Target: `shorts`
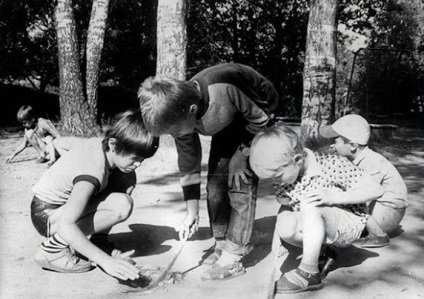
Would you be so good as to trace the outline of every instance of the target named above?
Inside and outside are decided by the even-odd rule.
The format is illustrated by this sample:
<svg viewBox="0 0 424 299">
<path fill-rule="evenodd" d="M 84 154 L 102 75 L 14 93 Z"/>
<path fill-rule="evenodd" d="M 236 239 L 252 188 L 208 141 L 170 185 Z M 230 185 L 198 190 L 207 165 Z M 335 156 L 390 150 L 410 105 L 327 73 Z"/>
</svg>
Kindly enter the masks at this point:
<svg viewBox="0 0 424 299">
<path fill-rule="evenodd" d="M 43 201 L 34 195 L 31 205 L 31 219 L 34 226 L 37 231 L 41 235 L 45 237 L 51 237 L 50 230 L 50 215 L 58 208 L 62 205 L 51 204 Z"/>
<path fill-rule="evenodd" d="M 336 230 L 336 235 L 332 238 L 327 237 L 327 244 L 332 244 L 337 247 L 348 247 L 354 242 L 359 239 L 366 225 L 368 219 L 368 215 L 359 216 L 349 211 L 339 208 L 334 207 L 328 210 L 325 214 L 326 223 L 334 226 Z"/>
</svg>

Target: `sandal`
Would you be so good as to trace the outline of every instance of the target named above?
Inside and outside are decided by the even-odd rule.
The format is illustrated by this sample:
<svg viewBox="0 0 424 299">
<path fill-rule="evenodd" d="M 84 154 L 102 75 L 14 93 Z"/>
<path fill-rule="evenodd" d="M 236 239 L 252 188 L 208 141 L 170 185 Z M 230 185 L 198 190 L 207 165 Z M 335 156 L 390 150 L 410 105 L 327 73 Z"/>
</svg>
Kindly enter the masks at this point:
<svg viewBox="0 0 424 299">
<path fill-rule="evenodd" d="M 210 265 L 211 265 L 215 264 L 217 260 L 221 257 L 222 253 L 222 249 L 215 249 L 208 257 L 203 260 L 203 264 Z"/>
<path fill-rule="evenodd" d="M 316 290 L 322 288 L 323 286 L 320 273 L 314 273 L 316 274 L 308 273 L 298 268 L 283 275 L 276 283 L 276 292 L 280 294 L 292 294 L 306 291 L 311 290 Z"/>
<path fill-rule="evenodd" d="M 203 281 L 208 280 L 225 280 L 237 277 L 245 274 L 246 271 L 241 262 L 234 262 L 234 263 L 227 265 L 223 267 L 218 264 L 213 265 L 211 269 L 207 270 L 202 276 L 201 278 Z"/>
</svg>

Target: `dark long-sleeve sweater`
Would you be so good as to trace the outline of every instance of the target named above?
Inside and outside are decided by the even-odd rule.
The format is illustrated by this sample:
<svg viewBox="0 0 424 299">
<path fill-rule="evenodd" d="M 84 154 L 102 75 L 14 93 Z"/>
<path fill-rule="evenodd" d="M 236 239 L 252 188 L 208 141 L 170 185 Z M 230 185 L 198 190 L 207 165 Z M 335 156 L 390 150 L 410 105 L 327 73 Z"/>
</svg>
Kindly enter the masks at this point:
<svg viewBox="0 0 424 299">
<path fill-rule="evenodd" d="M 198 134 L 213 136 L 231 123 L 239 111 L 247 122 L 246 127 L 240 132 L 242 143 L 248 145 L 256 134 L 267 126 L 269 119 L 269 114 L 276 108 L 278 101 L 278 95 L 271 82 L 252 68 L 241 64 L 225 63 L 205 69 L 190 79 L 198 84 L 202 95 L 198 117 L 193 133 L 175 139 L 178 153 L 178 162 L 181 174 L 181 185 L 183 189 L 185 199 L 200 199 L 201 146 Z"/>
</svg>

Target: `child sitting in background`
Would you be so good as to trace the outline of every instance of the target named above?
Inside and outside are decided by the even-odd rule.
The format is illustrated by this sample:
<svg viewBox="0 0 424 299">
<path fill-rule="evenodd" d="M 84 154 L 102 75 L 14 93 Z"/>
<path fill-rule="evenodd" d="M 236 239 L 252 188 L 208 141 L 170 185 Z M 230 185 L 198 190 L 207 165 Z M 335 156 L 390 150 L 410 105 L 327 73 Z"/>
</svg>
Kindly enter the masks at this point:
<svg viewBox="0 0 424 299">
<path fill-rule="evenodd" d="M 367 145 L 370 137 L 370 127 L 367 121 L 359 115 L 351 114 L 339 118 L 333 125 L 320 128 L 320 134 L 326 138 L 335 138 L 335 142 L 332 146 L 338 154 L 347 158 L 359 167 L 371 175 L 376 181 L 382 185 L 384 192 L 382 196 L 369 205 L 371 216 L 367 224 L 368 235 L 361 241 L 361 248 L 389 246 L 390 239 L 387 233 L 391 232 L 397 228 L 405 213 L 406 208 L 408 206 L 406 185 L 396 168 L 386 158 L 370 149 Z"/>
<path fill-rule="evenodd" d="M 287 208 L 277 216 L 276 232 L 280 238 L 290 244 L 304 248 L 301 262 L 298 268 L 283 275 L 276 283 L 276 293 L 293 293 L 322 288 L 322 279 L 318 269 L 318 262 L 322 244 L 329 243 L 339 247 L 347 247 L 359 238 L 365 226 L 367 219 L 365 212 L 365 202 L 375 199 L 382 195 L 382 188 L 366 173 L 345 158 L 335 155 L 315 153 L 301 145 L 298 136 L 288 127 L 279 125 L 257 134 L 251 145 L 250 163 L 253 171 L 261 178 L 275 178 L 278 190 L 279 202 Z"/>
<path fill-rule="evenodd" d="M 35 163 L 44 163 L 48 161 L 48 165 L 51 166 L 56 160 L 56 153 L 53 140 L 60 137 L 60 133 L 55 127 L 50 120 L 39 117 L 38 118 L 33 108 L 28 105 L 24 105 L 19 110 L 17 114 L 17 118 L 20 123 L 22 123 L 25 129 L 24 134 L 24 139 L 20 145 L 16 149 L 6 160 L 8 164 L 17 155 L 30 145 L 36 150 L 39 155 Z"/>
<path fill-rule="evenodd" d="M 139 278 L 138 270 L 132 263 L 130 256 L 134 251 L 123 253 L 113 249 L 107 239 L 107 233 L 115 224 L 125 221 L 131 214 L 134 202 L 130 196 L 136 182 L 135 169 L 140 166 L 143 160 L 152 156 L 158 148 L 159 140 L 145 130 L 140 111 L 131 111 L 119 115 L 116 121 L 106 132 L 104 138 L 93 138 L 81 140 L 70 148 L 68 153 L 62 157 L 49 169 L 44 174 L 33 188 L 34 197 L 31 206 L 31 216 L 34 227 L 45 239 L 38 249 L 34 259 L 42 268 L 63 273 L 77 273 L 89 271 L 93 268 L 92 263 L 81 259 L 75 254 L 75 250 L 97 265 L 106 273 L 122 280 Z M 87 235 L 93 235 L 88 240 Z M 105 250 L 98 248 L 103 246 Z"/>
</svg>

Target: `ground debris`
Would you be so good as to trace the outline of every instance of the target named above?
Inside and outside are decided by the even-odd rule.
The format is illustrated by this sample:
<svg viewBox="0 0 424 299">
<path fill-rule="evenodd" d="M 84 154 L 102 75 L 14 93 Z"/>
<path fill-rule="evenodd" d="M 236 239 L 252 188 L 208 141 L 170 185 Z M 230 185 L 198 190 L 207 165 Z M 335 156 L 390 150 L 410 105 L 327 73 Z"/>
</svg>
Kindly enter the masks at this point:
<svg viewBox="0 0 424 299">
<path fill-rule="evenodd" d="M 165 269 L 165 267 L 161 267 L 137 266 L 139 270 L 140 278 L 133 280 L 126 280 L 126 281 L 118 279 L 119 284 L 122 286 L 122 293 L 139 292 L 144 292 L 149 293 L 158 288 L 164 289 L 169 285 L 175 284 L 181 282 L 184 278 L 184 274 L 180 272 L 174 272 L 170 271 L 163 280 L 159 283 L 157 287 L 147 290 L 147 287 L 157 279 L 158 279 Z"/>
</svg>

